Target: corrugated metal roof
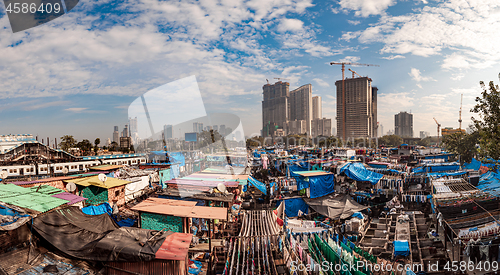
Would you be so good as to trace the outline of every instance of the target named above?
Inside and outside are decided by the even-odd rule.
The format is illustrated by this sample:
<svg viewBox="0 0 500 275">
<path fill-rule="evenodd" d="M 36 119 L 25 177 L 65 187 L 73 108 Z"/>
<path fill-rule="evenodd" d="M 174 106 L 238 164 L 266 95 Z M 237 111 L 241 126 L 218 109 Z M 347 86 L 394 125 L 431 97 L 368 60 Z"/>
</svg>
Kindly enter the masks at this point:
<svg viewBox="0 0 500 275">
<path fill-rule="evenodd" d="M 122 165 L 116 165 L 102 164 L 104 165 L 92 166 L 94 167 L 89 167 L 90 170 L 113 170 L 118 169 L 124 166 Z"/>
<path fill-rule="evenodd" d="M 49 210 L 53 209 L 68 202 L 67 200 L 57 198 L 41 193 L 35 192 L 29 188 L 25 188 L 11 184 L 0 184 L 0 201 L 6 203 L 14 205 L 20 207 L 40 212 L 45 212 Z"/>
<path fill-rule="evenodd" d="M 174 233 L 168 236 L 167 236 L 161 247 L 157 251 L 155 255 L 155 259 L 172 260 L 178 260 L 180 261 L 185 259 L 187 255 L 192 238 L 193 234 L 183 233 Z"/>
<path fill-rule="evenodd" d="M 76 195 L 66 192 L 62 192 L 62 193 L 51 195 L 53 197 L 63 199 L 69 201 L 67 204 L 70 205 L 86 200 L 88 198 L 86 198 Z"/>
<path fill-rule="evenodd" d="M 11 182 L 12 184 L 19 185 L 24 185 L 38 183 L 42 183 L 58 181 L 71 179 L 79 177 L 78 175 L 75 175 L 71 176 L 67 176 L 53 177 L 41 179 L 30 181 L 21 181 Z"/>
<path fill-rule="evenodd" d="M 302 171 L 300 172 L 294 172 L 292 173 L 298 174 L 305 177 L 319 176 L 324 175 L 328 175 L 333 173 L 322 171 Z"/>
<path fill-rule="evenodd" d="M 218 181 L 204 180 L 184 179 L 173 179 L 165 182 L 168 184 L 187 185 L 199 186 L 208 187 L 217 187 L 218 183 L 222 182 L 227 187 L 238 187 L 240 182 L 236 181 Z"/>
<path fill-rule="evenodd" d="M 166 215 L 182 217 L 212 219 L 227 220 L 227 208 L 219 207 L 210 207 L 187 205 L 183 205 L 180 203 L 187 203 L 186 201 L 178 200 L 158 199 L 154 199 L 154 200 L 150 198 L 142 202 L 131 208 L 131 210 Z M 168 201 L 178 201 L 176 202 L 163 202 L 163 200 Z"/>
<path fill-rule="evenodd" d="M 44 194 L 48 195 L 52 195 L 61 193 L 65 192 L 63 190 L 53 187 L 49 185 L 42 185 L 38 186 L 35 186 L 27 188 L 35 192 Z"/>
<path fill-rule="evenodd" d="M 98 176 L 93 176 L 84 178 L 81 179 L 65 180 L 65 182 L 72 182 L 78 185 L 85 186 L 89 186 L 91 185 L 96 186 L 107 189 L 124 185 L 125 185 L 131 182 L 129 181 L 121 180 L 116 178 L 108 177 L 107 178 L 106 182 L 103 184 L 98 178 Z"/>
</svg>

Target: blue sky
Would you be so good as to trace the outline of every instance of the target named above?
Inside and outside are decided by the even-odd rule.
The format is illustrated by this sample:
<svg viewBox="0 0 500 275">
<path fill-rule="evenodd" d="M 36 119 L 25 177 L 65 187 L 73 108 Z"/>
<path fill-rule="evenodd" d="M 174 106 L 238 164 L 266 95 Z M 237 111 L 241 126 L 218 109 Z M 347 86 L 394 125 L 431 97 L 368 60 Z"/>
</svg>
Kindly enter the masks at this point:
<svg viewBox="0 0 500 275">
<path fill-rule="evenodd" d="M 340 66 L 330 66 L 329 61 L 349 61 L 381 65 L 378 67 L 351 67 L 361 75 L 371 77 L 379 90 L 378 119 L 385 132 L 394 128 L 394 115 L 402 110 L 414 113 L 414 132 L 425 131 L 436 134 L 435 118 L 445 127 L 457 128 L 460 94 L 464 94 L 462 115 L 464 126 L 469 124 L 475 97 L 480 95 L 479 81 L 498 80 L 500 53 L 498 31 L 500 27 L 500 3 L 496 0 L 332 0 L 328 1 L 288 0 L 157 1 L 153 0 L 117 1 L 87 1 L 83 0 L 69 13 L 44 25 L 13 34 L 2 6 L 0 12 L 0 134 L 28 133 L 53 138 L 72 133 L 78 139 L 110 138 L 114 125 L 124 126 L 127 121 L 127 107 L 139 96 L 147 91 L 176 80 L 194 75 L 197 79 L 207 112 L 229 112 L 241 117 L 246 135 L 259 133 L 261 126 L 261 107 L 262 87 L 268 78 L 273 83 L 277 77 L 289 79 L 291 89 L 311 82 L 314 94 L 323 96 L 323 117 L 335 119 L 335 81 L 341 78 Z"/>
</svg>

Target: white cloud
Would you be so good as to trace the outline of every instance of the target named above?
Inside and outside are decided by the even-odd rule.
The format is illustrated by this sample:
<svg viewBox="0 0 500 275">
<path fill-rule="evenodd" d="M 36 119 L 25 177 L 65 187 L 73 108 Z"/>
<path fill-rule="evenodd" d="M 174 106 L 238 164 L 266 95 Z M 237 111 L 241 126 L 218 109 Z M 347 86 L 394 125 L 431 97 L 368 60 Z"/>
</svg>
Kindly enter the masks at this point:
<svg viewBox="0 0 500 275">
<path fill-rule="evenodd" d="M 86 108 L 66 108 L 68 109 L 63 109 L 66 111 L 78 113 L 82 112 L 88 109 Z"/>
<path fill-rule="evenodd" d="M 441 54 L 445 50 L 453 50 L 455 54 L 448 55 L 442 63 L 443 69 L 483 68 L 491 66 L 500 61 L 500 49 L 496 45 L 500 44 L 500 38 L 497 34 L 500 27 L 499 11 L 500 5 L 497 0 L 479 0 L 475 1 L 447 0 L 437 2 L 436 6 L 423 6 L 416 8 L 409 14 L 394 16 L 382 15 L 378 22 L 360 32 L 344 35 L 351 40 L 356 34 L 360 43 L 382 42 L 384 45 L 380 52 L 398 55 L 409 54 L 426 57 Z M 362 0 L 357 0 L 348 5 L 359 12 L 362 8 L 358 5 Z"/>
<path fill-rule="evenodd" d="M 431 77 L 423 77 L 421 74 L 420 70 L 419 70 L 415 68 L 411 68 L 411 69 L 410 73 L 408 73 L 412 78 L 414 80 L 418 82 L 425 81 L 437 81 Z M 418 87 L 422 88 L 421 86 Z"/>
<path fill-rule="evenodd" d="M 348 23 L 352 25 L 359 25 L 361 22 L 362 21 L 356 20 L 347 20 Z"/>
<path fill-rule="evenodd" d="M 330 87 L 330 86 L 327 82 L 322 79 L 318 78 L 315 78 L 313 79 L 319 86 L 324 87 Z"/>
<path fill-rule="evenodd" d="M 392 60 L 394 59 L 405 58 L 405 56 L 401 55 L 392 55 L 385 57 L 380 57 L 383 59 Z"/>
<path fill-rule="evenodd" d="M 304 24 L 301 20 L 295 19 L 290 19 L 286 18 L 282 20 L 281 21 L 278 27 L 278 31 L 283 32 L 290 31 L 295 32 L 302 31 L 303 29 L 303 24 Z"/>
<path fill-rule="evenodd" d="M 384 13 L 387 8 L 395 4 L 396 4 L 396 0 L 340 0 L 339 4 L 343 9 L 347 10 L 351 10 L 355 11 L 355 16 L 367 17 L 371 15 L 379 15 Z"/>
</svg>

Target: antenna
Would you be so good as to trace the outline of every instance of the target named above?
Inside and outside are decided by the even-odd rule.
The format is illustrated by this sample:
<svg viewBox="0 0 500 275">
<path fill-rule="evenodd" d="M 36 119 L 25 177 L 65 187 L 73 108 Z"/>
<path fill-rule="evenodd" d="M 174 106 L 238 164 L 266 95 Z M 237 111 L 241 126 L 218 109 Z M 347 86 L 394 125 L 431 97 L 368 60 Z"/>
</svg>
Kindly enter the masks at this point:
<svg viewBox="0 0 500 275">
<path fill-rule="evenodd" d="M 459 128 L 461 131 L 462 127 L 462 116 L 461 118 L 462 112 L 462 106 L 463 94 L 461 94 L 461 100 L 459 114 Z"/>
<path fill-rule="evenodd" d="M 106 183 L 107 177 L 105 174 L 101 173 L 98 175 L 98 178 L 103 184 L 104 185 L 106 186 L 105 181 Z"/>
</svg>

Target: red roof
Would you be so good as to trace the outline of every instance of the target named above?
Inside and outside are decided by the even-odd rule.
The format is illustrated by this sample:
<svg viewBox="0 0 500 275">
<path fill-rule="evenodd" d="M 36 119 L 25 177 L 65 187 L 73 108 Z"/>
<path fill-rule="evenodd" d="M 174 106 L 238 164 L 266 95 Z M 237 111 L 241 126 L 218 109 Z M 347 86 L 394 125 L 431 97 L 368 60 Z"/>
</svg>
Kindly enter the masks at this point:
<svg viewBox="0 0 500 275">
<path fill-rule="evenodd" d="M 149 198 L 131 208 L 131 210 L 151 213 L 181 217 L 195 218 L 212 219 L 227 220 L 227 208 L 219 207 L 211 207 L 188 205 L 187 204 L 192 202 L 179 200 L 159 199 L 158 198 L 154 199 Z"/>
<path fill-rule="evenodd" d="M 192 238 L 193 234 L 183 233 L 174 233 L 168 236 L 167 236 L 165 240 L 161 246 L 157 251 L 155 255 L 155 259 L 172 260 L 181 260 L 179 261 L 185 260 L 187 255 L 188 251 Z"/>
<path fill-rule="evenodd" d="M 227 187 L 238 187 L 239 185 L 239 181 L 234 180 L 220 181 L 207 181 L 201 180 L 181 179 L 173 179 L 165 182 L 168 184 L 187 185 L 199 186 L 208 187 L 217 187 L 218 184 L 222 182 Z"/>
</svg>

